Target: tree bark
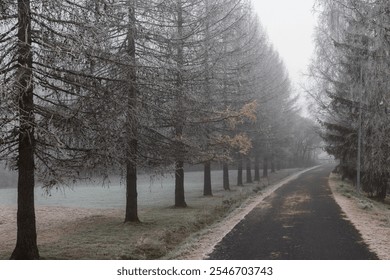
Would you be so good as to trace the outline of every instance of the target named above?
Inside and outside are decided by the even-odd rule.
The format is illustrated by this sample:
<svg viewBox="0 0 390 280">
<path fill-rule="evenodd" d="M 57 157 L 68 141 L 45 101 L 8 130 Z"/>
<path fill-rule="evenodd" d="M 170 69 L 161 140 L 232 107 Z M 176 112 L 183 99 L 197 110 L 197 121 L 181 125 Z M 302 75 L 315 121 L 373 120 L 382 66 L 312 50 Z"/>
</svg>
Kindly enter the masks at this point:
<svg viewBox="0 0 390 280">
<path fill-rule="evenodd" d="M 182 208 L 188 207 L 185 201 L 184 186 L 184 165 L 183 161 L 178 161 L 176 162 L 175 181 L 175 207 Z"/>
<path fill-rule="evenodd" d="M 246 182 L 249 183 L 253 183 L 251 169 L 251 161 L 250 157 L 247 157 L 246 160 Z"/>
<path fill-rule="evenodd" d="M 129 82 L 128 87 L 128 94 L 127 131 L 127 137 L 129 142 L 127 151 L 126 174 L 126 201 L 125 222 L 139 222 L 138 214 L 137 193 L 137 163 L 138 141 L 137 139 L 138 135 L 138 122 L 135 114 L 137 110 L 136 62 L 135 33 L 135 7 L 133 1 L 129 1 L 129 25 L 127 37 L 128 43 L 128 50 L 127 50 L 131 63 L 129 69 L 127 69 Z"/>
<path fill-rule="evenodd" d="M 206 161 L 208 162 L 204 163 L 204 196 L 210 196 L 214 195 L 212 193 L 211 176 L 211 163 L 210 161 Z"/>
<path fill-rule="evenodd" d="M 243 162 L 242 157 L 243 156 L 239 155 L 238 163 L 238 167 L 237 182 L 237 186 L 243 186 Z"/>
<path fill-rule="evenodd" d="M 126 171 L 127 171 L 126 178 L 126 204 L 125 219 L 125 223 L 128 222 L 140 222 L 138 215 L 138 209 L 137 196 L 138 198 L 137 189 L 137 172 L 136 163 L 132 163 L 131 161 L 128 161 Z M 132 145 L 136 145 L 135 143 Z"/>
<path fill-rule="evenodd" d="M 175 207 L 183 208 L 188 206 L 185 201 L 184 186 L 184 160 L 183 160 L 185 151 L 181 142 L 183 134 L 184 125 L 183 118 L 184 114 L 183 109 L 183 80 L 184 54 L 183 55 L 184 48 L 183 23 L 184 25 L 183 16 L 183 9 L 181 0 L 177 0 L 177 32 L 178 37 L 177 44 L 177 66 L 176 89 L 177 89 L 175 98 L 176 100 L 176 108 L 173 108 L 176 110 L 175 123 L 175 133 L 177 149 L 176 152 L 175 177 Z"/>
<path fill-rule="evenodd" d="M 34 174 L 35 165 L 34 158 L 35 143 L 34 128 L 35 124 L 34 115 L 33 87 L 32 82 L 32 61 L 33 61 L 31 49 L 31 9 L 29 0 L 18 0 L 18 64 L 16 73 L 17 77 L 17 86 L 19 105 L 19 121 L 18 160 L 18 197 L 17 201 L 18 205 L 17 216 L 17 235 L 16 246 L 10 258 L 19 260 L 24 259 L 26 260 L 39 259 L 39 253 L 37 243 L 36 222 L 35 213 L 34 190 L 35 181 Z"/>
<path fill-rule="evenodd" d="M 210 76 L 209 55 L 209 44 L 210 38 L 209 25 L 209 1 L 207 0 L 205 2 L 205 13 L 206 17 L 205 21 L 205 38 L 204 42 L 205 42 L 204 64 L 205 78 L 204 87 L 206 102 L 209 103 L 211 102 Z M 212 196 L 211 173 L 211 161 L 207 161 L 204 165 L 204 196 Z M 206 131 L 207 145 L 209 144 L 210 139 L 209 135 L 211 130 L 209 127 L 206 127 Z"/>
<path fill-rule="evenodd" d="M 224 190 L 230 190 L 229 177 L 229 170 L 228 163 L 224 162 L 223 165 L 223 186 Z"/>
</svg>

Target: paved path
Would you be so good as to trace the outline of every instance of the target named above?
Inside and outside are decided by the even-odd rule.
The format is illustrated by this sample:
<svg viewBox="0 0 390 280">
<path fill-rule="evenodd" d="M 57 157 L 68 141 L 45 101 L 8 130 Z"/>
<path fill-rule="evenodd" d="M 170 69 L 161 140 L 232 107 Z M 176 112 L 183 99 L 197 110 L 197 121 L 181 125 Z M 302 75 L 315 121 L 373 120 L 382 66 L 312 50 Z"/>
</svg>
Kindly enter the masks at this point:
<svg viewBox="0 0 390 280">
<path fill-rule="evenodd" d="M 248 259 L 252 260 L 256 259 L 303 260 L 361 260 L 377 259 L 376 255 L 368 250 L 360 235 L 351 223 L 345 220 L 342 211 L 333 198 L 327 182 L 327 178 L 333 166 L 323 166 L 303 174 L 297 179 L 290 182 L 283 186 L 261 203 L 224 238 L 210 255 L 209 259 L 234 259 L 239 260 Z"/>
</svg>

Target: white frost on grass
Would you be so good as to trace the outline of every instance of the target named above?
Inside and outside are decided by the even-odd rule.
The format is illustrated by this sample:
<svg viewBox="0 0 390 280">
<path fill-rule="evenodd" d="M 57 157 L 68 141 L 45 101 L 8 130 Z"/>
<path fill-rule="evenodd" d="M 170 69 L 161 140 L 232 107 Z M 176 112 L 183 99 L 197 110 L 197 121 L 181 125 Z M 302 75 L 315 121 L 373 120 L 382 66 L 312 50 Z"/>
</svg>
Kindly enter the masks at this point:
<svg viewBox="0 0 390 280">
<path fill-rule="evenodd" d="M 187 174 L 187 178 L 190 182 L 186 186 L 186 199 L 190 207 L 184 211 L 175 211 L 169 207 L 173 202 L 172 191 L 170 187 L 159 188 L 160 196 L 163 201 L 157 206 L 151 207 L 145 200 L 140 199 L 140 218 L 144 222 L 144 226 L 149 228 L 148 234 L 157 231 L 165 232 L 171 230 L 166 218 L 173 219 L 179 219 L 176 225 L 185 227 L 188 223 L 200 221 L 203 219 L 213 219 L 213 211 L 222 205 L 224 201 L 232 201 L 244 199 L 246 197 L 251 196 L 253 188 L 273 182 L 278 181 L 293 173 L 297 172 L 297 169 L 287 169 L 270 174 L 269 180 L 264 179 L 258 184 L 252 184 L 241 187 L 232 186 L 232 192 L 225 192 L 221 186 L 216 186 L 213 188 L 214 196 L 205 198 L 201 195 L 202 191 L 201 180 L 201 172 L 192 172 Z M 120 222 L 124 216 L 124 211 L 123 207 L 105 209 L 73 207 L 62 205 L 60 200 L 57 205 L 36 205 L 36 216 L 38 239 L 38 246 L 46 245 L 50 247 L 53 243 L 58 253 L 53 256 L 56 258 L 61 258 L 61 252 L 65 252 L 70 245 L 65 244 L 65 248 L 59 247 L 60 240 L 65 240 L 68 236 L 85 229 L 87 227 L 86 222 L 92 217 L 113 218 L 113 220 Z M 0 205 L 0 258 L 7 258 L 15 245 L 16 239 L 16 215 L 17 209 L 16 205 Z M 137 240 L 145 235 L 138 230 L 137 232 L 132 231 L 132 236 L 133 240 Z M 216 181 L 222 181 L 222 172 L 217 171 L 212 174 Z M 92 259 L 96 256 L 87 254 L 82 257 Z M 68 258 L 73 258 L 77 259 L 80 255 L 69 255 Z M 237 172 L 232 171 L 232 181 L 236 180 L 235 173 Z M 45 256 L 49 258 L 52 256 L 46 252 Z M 111 258 L 117 257 L 113 251 Z M 192 215 L 190 219 L 186 218 L 188 214 Z M 84 203 L 83 206 L 87 207 L 89 206 Z M 95 188 L 100 193 L 99 188 Z M 112 234 L 111 230 L 108 234 Z"/>
<path fill-rule="evenodd" d="M 109 216 L 114 217 L 121 213 L 120 209 L 93 209 L 61 207 L 45 206 L 36 207 L 36 219 L 38 238 L 38 245 L 53 242 L 60 238 L 66 233 L 76 230 L 78 224 L 75 221 L 88 217 L 99 215 Z M 0 206 L 0 252 L 6 252 L 12 250 L 16 242 L 16 218 L 17 210 L 16 206 Z"/>
<path fill-rule="evenodd" d="M 336 201 L 340 206 L 347 217 L 361 234 L 363 239 L 372 251 L 376 253 L 379 258 L 383 260 L 390 260 L 390 205 L 385 204 L 373 201 L 361 195 L 360 196 L 355 193 L 351 186 L 344 182 L 341 182 L 337 175 L 332 173 L 329 179 L 329 185 Z"/>
</svg>

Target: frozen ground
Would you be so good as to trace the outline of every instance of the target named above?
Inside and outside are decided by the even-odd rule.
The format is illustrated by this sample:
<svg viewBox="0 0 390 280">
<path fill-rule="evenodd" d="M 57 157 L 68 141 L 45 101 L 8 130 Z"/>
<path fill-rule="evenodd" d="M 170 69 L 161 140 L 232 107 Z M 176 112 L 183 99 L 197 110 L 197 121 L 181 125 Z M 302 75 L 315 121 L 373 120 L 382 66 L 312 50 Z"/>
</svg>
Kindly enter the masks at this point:
<svg viewBox="0 0 390 280">
<path fill-rule="evenodd" d="M 104 188 L 99 185 L 86 184 L 63 191 L 53 192 L 51 196 L 45 196 L 41 190 L 37 189 L 37 203 L 36 210 L 38 237 L 38 244 L 49 244 L 79 229 L 83 226 L 82 222 L 91 217 L 111 217 L 120 221 L 124 215 L 124 201 L 125 195 L 124 186 L 118 183 L 112 183 L 109 188 Z M 253 193 L 251 187 L 233 187 L 233 192 L 225 192 L 221 186 L 222 176 L 222 171 L 214 171 L 212 176 L 214 197 L 205 199 L 202 188 L 203 176 L 202 172 L 192 172 L 186 173 L 186 199 L 191 211 L 198 213 L 203 211 L 207 216 L 214 207 L 222 204 L 223 200 L 228 199 L 232 196 L 246 196 L 245 192 Z M 139 204 L 141 220 L 148 215 L 157 216 L 152 218 L 155 226 L 159 227 L 158 217 L 159 213 L 168 212 L 174 201 L 173 177 L 169 177 L 151 180 L 146 176 L 141 176 L 139 180 Z M 16 189 L 0 189 L 0 252 L 8 252 L 14 248 L 16 234 Z M 294 173 L 297 169 L 283 170 L 271 175 L 269 179 L 271 183 Z M 230 175 L 231 185 L 235 184 L 237 171 L 231 171 Z M 260 184 L 265 185 L 269 182 L 264 178 Z"/>
<path fill-rule="evenodd" d="M 356 227 L 371 250 L 377 254 L 380 259 L 385 260 L 390 260 L 390 206 L 389 201 L 385 204 L 374 201 L 360 195 L 355 194 L 353 188 L 350 184 L 341 181 L 338 175 L 332 173 L 329 179 L 329 184 L 337 202 L 345 213 L 347 217 L 354 225 Z"/>
<path fill-rule="evenodd" d="M 41 202 L 36 209 L 39 244 L 50 244 L 80 229 L 80 221 L 94 217 L 100 217 L 113 218 L 120 222 L 123 215 L 123 202 L 115 202 L 115 197 L 121 201 L 124 190 L 123 186 L 118 185 L 117 187 L 111 186 L 110 189 L 93 186 L 84 186 L 82 190 L 68 190 L 64 193 L 55 193 L 50 197 L 41 196 Z M 329 182 L 336 200 L 351 221 L 361 233 L 364 239 L 373 251 L 382 259 L 390 259 L 390 206 L 371 201 L 363 197 L 358 197 L 351 195 L 347 185 L 340 189 L 340 180 L 332 175 Z M 261 203 L 262 199 L 273 192 L 283 183 L 279 183 L 268 187 L 256 196 L 246 201 L 221 222 L 213 225 L 195 234 L 184 242 L 180 248 L 167 255 L 167 258 L 176 259 L 201 259 L 206 256 L 217 242 L 254 207 Z M 154 215 L 162 210 L 171 213 L 169 207 L 173 205 L 173 186 L 169 182 L 169 177 L 165 183 L 155 181 L 151 184 L 149 179 L 144 178 L 145 184 L 140 196 L 149 198 L 141 201 L 140 214 L 146 219 L 147 214 Z M 208 207 L 213 207 L 226 199 L 226 193 L 218 183 L 221 178 L 218 172 L 214 173 L 214 198 L 204 199 L 202 195 L 202 189 L 199 183 L 203 181 L 202 172 L 195 172 L 186 177 L 192 181 L 187 183 L 187 201 L 194 211 L 200 207 L 207 212 Z M 0 203 L 0 252 L 9 252 L 15 246 L 16 228 L 16 205 L 7 199 L 6 203 Z M 271 183 L 275 182 L 297 171 L 298 170 L 285 170 L 272 175 Z M 243 191 L 247 191 L 247 187 L 234 189 L 230 195 L 239 195 Z M 75 197 L 89 197 L 90 201 L 81 204 Z M 153 223 L 146 223 L 146 228 L 159 226 L 153 217 Z M 101 197 L 96 199 L 91 199 L 95 193 L 100 193 Z M 231 183 L 235 183 L 235 171 L 231 175 Z M 3 202 L 6 197 L 3 192 L 0 196 Z M 104 203 L 108 203 L 111 207 L 104 207 Z M 144 236 L 140 227 L 140 237 Z M 166 230 L 165 226 L 157 230 Z M 15 192 L 15 189 L 7 191 Z M 168 219 L 164 215 L 163 220 Z"/>
<path fill-rule="evenodd" d="M 81 182 L 74 186 L 68 187 L 61 187 L 57 190 L 52 190 L 49 196 L 44 190 L 38 187 L 35 189 L 35 200 L 37 206 L 49 206 L 79 208 L 112 209 L 110 208 L 124 208 L 125 204 L 125 187 L 120 177 L 114 177 L 109 183 L 104 185 L 101 181 L 87 182 Z M 139 175 L 137 181 L 138 201 L 139 207 L 159 207 L 174 204 L 174 178 L 172 174 L 164 176 L 153 177 L 145 175 Z M 202 186 L 203 176 L 203 172 L 185 172 L 185 184 L 186 198 L 190 200 L 202 196 L 203 192 Z M 15 188 L 8 188 L 4 189 L 0 189 L 0 206 L 12 206 L 16 205 L 17 197 L 17 193 Z M 212 183 L 216 190 L 221 190 L 222 176 L 222 171 L 213 171 L 212 176 Z M 237 171 L 231 170 L 229 174 L 232 185 L 236 184 L 237 176 Z"/>
</svg>

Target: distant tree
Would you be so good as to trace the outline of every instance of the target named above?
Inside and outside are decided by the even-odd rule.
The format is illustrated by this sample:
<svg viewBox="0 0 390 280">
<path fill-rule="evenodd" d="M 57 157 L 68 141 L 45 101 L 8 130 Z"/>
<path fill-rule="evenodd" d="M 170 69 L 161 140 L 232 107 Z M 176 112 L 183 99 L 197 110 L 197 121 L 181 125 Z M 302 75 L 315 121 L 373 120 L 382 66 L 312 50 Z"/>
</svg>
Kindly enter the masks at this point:
<svg viewBox="0 0 390 280">
<path fill-rule="evenodd" d="M 235 136 L 224 137 L 225 133 L 220 127 L 229 125 L 227 123 L 234 122 L 248 114 L 250 110 L 242 111 L 238 108 L 230 108 L 226 105 L 220 106 L 220 95 L 223 91 L 219 88 L 223 82 L 218 78 L 219 68 L 227 58 L 223 52 L 224 44 L 221 39 L 237 21 L 234 17 L 240 4 L 238 0 L 220 1 L 191 1 L 187 0 L 165 3 L 159 6 L 159 15 L 166 15 L 162 19 L 163 33 L 169 40 L 157 39 L 156 43 L 165 55 L 162 59 L 163 67 L 168 70 L 160 76 L 165 86 L 163 94 L 167 101 L 166 114 L 156 123 L 167 128 L 164 133 L 171 143 L 171 152 L 165 156 L 166 162 L 175 164 L 175 206 L 180 207 L 186 207 L 184 192 L 184 163 L 206 163 L 204 195 L 212 195 L 211 184 L 211 161 L 226 158 L 225 153 L 232 145 L 236 145 Z"/>
<path fill-rule="evenodd" d="M 266 45 L 261 53 L 258 54 L 259 60 L 259 66 L 257 70 L 255 87 L 258 92 L 257 99 L 258 106 L 257 115 L 257 122 L 248 126 L 247 129 L 253 143 L 253 148 L 251 152 L 251 157 L 255 159 L 253 164 L 255 173 L 254 180 L 256 181 L 260 180 L 260 162 L 262 158 L 263 176 L 267 178 L 269 168 L 272 167 L 274 160 L 278 156 L 276 152 L 284 146 L 289 136 L 288 128 L 290 127 L 292 116 L 297 112 L 296 103 L 296 99 L 292 94 L 289 77 L 283 63 L 271 45 L 266 40 Z"/>
</svg>

